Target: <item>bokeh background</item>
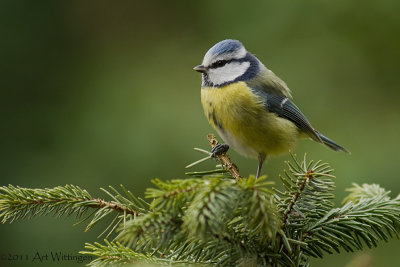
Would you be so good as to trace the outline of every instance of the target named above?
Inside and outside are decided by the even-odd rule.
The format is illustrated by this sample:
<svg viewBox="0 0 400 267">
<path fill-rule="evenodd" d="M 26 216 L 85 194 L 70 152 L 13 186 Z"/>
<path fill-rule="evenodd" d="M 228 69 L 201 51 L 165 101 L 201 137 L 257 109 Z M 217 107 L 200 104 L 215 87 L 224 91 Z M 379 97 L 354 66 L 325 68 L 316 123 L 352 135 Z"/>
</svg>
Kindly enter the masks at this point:
<svg viewBox="0 0 400 267">
<path fill-rule="evenodd" d="M 86 188 L 92 195 L 106 197 L 98 188 L 123 184 L 140 197 L 155 177 L 166 179 L 184 177 L 184 166 L 203 156 L 193 151 L 193 147 L 209 148 L 205 136 L 213 131 L 204 117 L 200 103 L 200 75 L 191 68 L 200 63 L 205 52 L 215 43 L 226 38 L 239 39 L 268 67 L 285 80 L 293 92 L 295 101 L 317 129 L 352 151 L 352 155 L 336 153 L 310 141 L 302 141 L 295 150 L 299 156 L 307 151 L 308 157 L 329 162 L 335 170 L 337 186 L 337 204 L 342 200 L 352 183 L 378 183 L 396 195 L 400 192 L 399 172 L 400 126 L 399 86 L 400 82 L 400 1 L 339 1 L 210 1 L 10 1 L 0 2 L 0 120 L 0 169 L 1 185 L 9 184 L 39 188 L 73 184 Z M 101 225 L 84 234 L 84 225 L 73 227 L 74 218 L 39 217 L 0 226 L 1 238 L 0 253 L 27 254 L 58 252 L 77 254 L 85 242 L 102 241 L 96 238 L 101 232 Z M 378 248 L 353 254 L 343 253 L 312 261 L 313 266 L 344 266 L 357 257 L 378 266 L 392 266 L 399 261 L 400 241 L 394 239 L 387 243 L 380 243 Z M 279 183 L 277 177 L 285 166 L 288 155 L 271 159 L 264 168 L 264 173 Z M 244 175 L 255 174 L 257 161 L 243 158 L 231 150 L 232 157 Z M 0 261 L 1 266 L 26 266 L 39 264 L 20 261 Z M 216 164 L 210 162 L 199 166 L 194 170 L 208 170 Z M 74 262 L 61 262 L 56 265 L 73 266 Z M 53 262 L 42 262 L 40 266 L 55 266 Z"/>
</svg>

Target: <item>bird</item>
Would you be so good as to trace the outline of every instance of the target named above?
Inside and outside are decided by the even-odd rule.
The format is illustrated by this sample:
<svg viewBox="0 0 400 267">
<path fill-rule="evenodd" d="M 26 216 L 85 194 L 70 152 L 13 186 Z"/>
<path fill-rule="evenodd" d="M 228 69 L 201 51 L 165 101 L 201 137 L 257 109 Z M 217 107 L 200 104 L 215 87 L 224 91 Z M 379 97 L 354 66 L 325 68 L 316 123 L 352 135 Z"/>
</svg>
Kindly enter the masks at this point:
<svg viewBox="0 0 400 267">
<path fill-rule="evenodd" d="M 350 151 L 323 135 L 314 128 L 306 117 L 293 102 L 291 92 L 286 83 L 265 66 L 258 58 L 246 50 L 240 40 L 226 39 L 217 43 L 207 51 L 201 64 L 192 68 L 202 74 L 201 95 L 201 101 L 204 113 L 209 122 L 226 144 L 220 144 L 212 149 L 212 157 L 224 153 L 231 147 L 240 154 L 258 160 L 256 179 L 260 177 L 263 164 L 268 157 L 287 153 L 294 148 L 299 139 L 309 138 L 336 151 L 342 151 L 350 154 Z"/>
</svg>

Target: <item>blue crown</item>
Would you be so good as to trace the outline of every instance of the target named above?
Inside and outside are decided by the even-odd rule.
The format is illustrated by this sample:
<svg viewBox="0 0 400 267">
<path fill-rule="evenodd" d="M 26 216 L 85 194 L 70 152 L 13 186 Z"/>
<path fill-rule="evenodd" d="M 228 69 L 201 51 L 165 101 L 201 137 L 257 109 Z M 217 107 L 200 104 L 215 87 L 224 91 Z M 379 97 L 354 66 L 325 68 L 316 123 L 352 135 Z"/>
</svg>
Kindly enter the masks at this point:
<svg viewBox="0 0 400 267">
<path fill-rule="evenodd" d="M 213 46 L 208 52 L 210 54 L 215 56 L 227 53 L 233 53 L 237 51 L 243 47 L 242 43 L 237 40 L 227 39 L 222 41 L 221 41 Z"/>
</svg>

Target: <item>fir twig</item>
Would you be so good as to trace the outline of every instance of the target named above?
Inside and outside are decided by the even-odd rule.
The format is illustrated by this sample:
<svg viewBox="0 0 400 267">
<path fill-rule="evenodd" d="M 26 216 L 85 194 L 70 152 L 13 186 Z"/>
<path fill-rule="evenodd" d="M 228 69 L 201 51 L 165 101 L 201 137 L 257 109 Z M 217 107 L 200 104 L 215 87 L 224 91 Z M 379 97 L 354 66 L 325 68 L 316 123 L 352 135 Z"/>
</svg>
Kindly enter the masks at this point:
<svg viewBox="0 0 400 267">
<path fill-rule="evenodd" d="M 0 186 L 0 216 L 2 223 L 11 222 L 15 220 L 27 217 L 30 218 L 39 215 L 47 215 L 51 213 L 58 216 L 68 216 L 74 214 L 77 218 L 81 218 L 88 210 L 93 209 L 96 211 L 90 215 L 92 219 L 86 228 L 86 232 L 99 221 L 113 212 L 116 212 L 118 218 L 114 219 L 115 224 L 132 217 L 133 218 L 145 212 L 147 208 L 144 203 L 132 202 L 134 198 L 130 192 L 126 191 L 128 198 L 122 196 L 114 188 L 110 187 L 116 194 L 114 195 L 103 189 L 108 195 L 112 196 L 113 201 L 107 201 L 100 198 L 94 198 L 86 191 L 77 186 L 72 185 L 60 186 L 54 188 L 34 189 L 10 186 Z M 80 223 L 88 219 L 88 217 L 78 222 Z"/>
<path fill-rule="evenodd" d="M 244 180 L 226 154 L 217 156 L 227 170 L 221 169 L 196 173 L 198 178 L 166 180 L 153 179 L 154 187 L 147 190 L 145 194 L 151 203 L 136 197 L 122 186 L 123 195 L 111 186 L 108 190 L 102 189 L 111 200 L 91 196 L 87 191 L 72 185 L 47 189 L 32 189 L 10 186 L 0 187 L 0 219 L 5 223 L 32 216 L 54 214 L 58 216 L 75 214 L 79 218 L 89 210 L 94 210 L 87 230 L 108 215 L 114 213 L 114 218 L 104 232 L 112 233 L 117 228 L 118 235 L 113 242 L 86 244 L 84 253 L 98 257 L 89 266 L 101 266 L 131 264 L 143 265 L 188 266 L 194 264 L 224 266 L 277 266 L 304 267 L 309 266 L 309 257 L 323 257 L 325 253 L 360 250 L 364 248 L 377 246 L 378 242 L 400 236 L 400 195 L 394 198 L 389 197 L 390 192 L 375 184 L 360 186 L 354 183 L 342 205 L 336 207 L 332 204 L 334 185 L 332 170 L 327 163 L 308 161 L 305 156 L 301 162 L 294 156 L 281 178 L 283 189 L 271 189 L 272 183 L 262 177 L 256 181 L 253 175 Z M 212 147 L 218 144 L 214 136 L 208 135 Z M 209 155 L 208 150 L 199 152 Z"/>
</svg>

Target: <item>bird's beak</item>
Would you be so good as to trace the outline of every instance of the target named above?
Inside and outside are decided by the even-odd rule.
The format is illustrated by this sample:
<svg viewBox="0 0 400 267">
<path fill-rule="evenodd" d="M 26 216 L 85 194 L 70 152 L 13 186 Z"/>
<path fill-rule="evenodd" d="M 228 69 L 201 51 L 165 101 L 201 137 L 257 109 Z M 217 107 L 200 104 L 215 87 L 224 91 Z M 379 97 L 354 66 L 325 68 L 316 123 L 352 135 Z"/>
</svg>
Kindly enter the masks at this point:
<svg viewBox="0 0 400 267">
<path fill-rule="evenodd" d="M 201 73 L 205 73 L 207 69 L 202 65 L 197 65 L 199 66 L 195 66 L 193 69 L 196 71 L 200 72 Z"/>
</svg>

